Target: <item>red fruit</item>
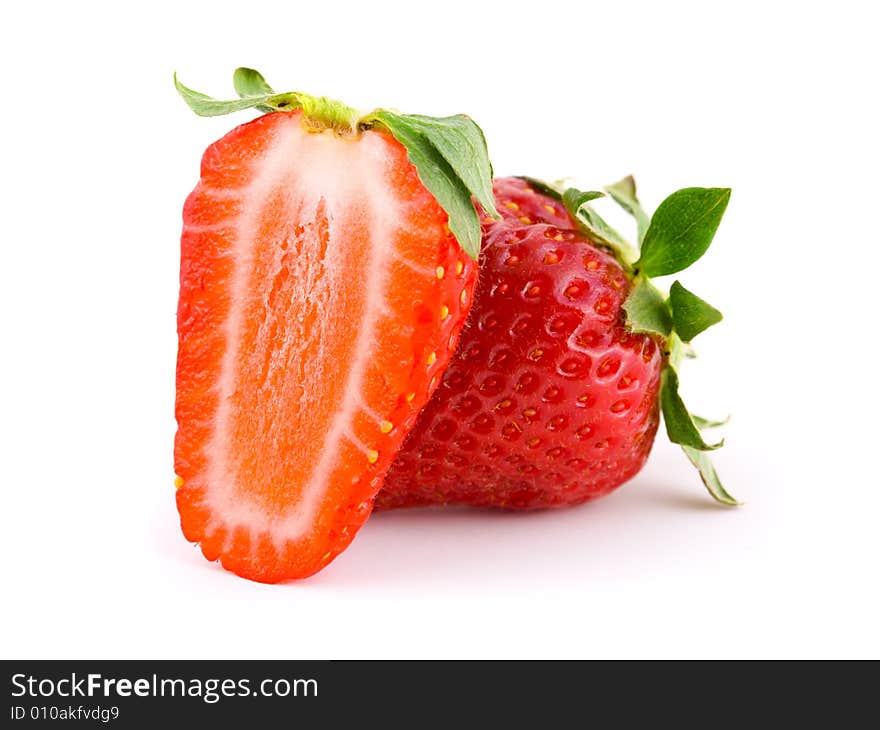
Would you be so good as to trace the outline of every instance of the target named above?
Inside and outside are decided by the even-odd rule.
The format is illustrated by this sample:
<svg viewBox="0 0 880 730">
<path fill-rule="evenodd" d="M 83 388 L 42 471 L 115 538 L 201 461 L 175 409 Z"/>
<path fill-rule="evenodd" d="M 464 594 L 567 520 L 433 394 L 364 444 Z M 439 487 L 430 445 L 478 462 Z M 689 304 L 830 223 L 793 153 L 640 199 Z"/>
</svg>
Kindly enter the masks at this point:
<svg viewBox="0 0 880 730">
<path fill-rule="evenodd" d="M 385 508 L 441 503 L 464 503 L 476 506 L 527 509 L 570 505 L 604 495 L 636 474 L 648 456 L 659 422 L 658 394 L 664 361 L 660 337 L 628 332 L 622 306 L 632 286 L 627 273 L 618 261 L 578 232 L 543 223 L 523 224 L 509 215 L 511 201 L 532 221 L 544 212 L 564 221 L 567 215 L 559 202 L 534 192 L 521 179 L 495 181 L 498 209 L 507 220 L 486 226 L 475 302 L 454 358 L 388 474 L 375 506 Z M 558 207 L 558 213 L 544 209 L 544 199 Z"/>
<path fill-rule="evenodd" d="M 185 538 L 200 545 L 205 557 L 246 578 L 267 582 L 307 576 L 322 568 L 347 546 L 371 511 L 372 499 L 416 415 L 427 401 L 449 359 L 472 298 L 477 269 L 447 228 L 448 216 L 421 181 L 402 144 L 383 129 L 362 129 L 345 137 L 330 129 L 306 128 L 301 111 L 271 113 L 238 127 L 207 149 L 202 160 L 201 180 L 184 205 L 179 301 L 175 463 L 178 480 L 177 503 Z"/>
<path fill-rule="evenodd" d="M 567 229 L 574 229 L 576 226 L 561 201 L 540 192 L 532 182 L 517 177 L 497 178 L 492 183 L 498 211 L 504 220 L 515 224 L 526 225 L 534 223 L 544 223 Z M 487 218 L 484 224 L 495 224 L 491 218 Z"/>
</svg>

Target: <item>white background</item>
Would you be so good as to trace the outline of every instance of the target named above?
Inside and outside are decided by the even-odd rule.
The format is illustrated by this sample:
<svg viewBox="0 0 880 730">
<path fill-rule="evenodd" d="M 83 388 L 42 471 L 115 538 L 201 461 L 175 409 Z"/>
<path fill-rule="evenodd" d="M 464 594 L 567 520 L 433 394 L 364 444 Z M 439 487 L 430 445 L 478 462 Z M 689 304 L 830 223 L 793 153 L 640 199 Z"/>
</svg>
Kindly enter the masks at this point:
<svg viewBox="0 0 880 730">
<path fill-rule="evenodd" d="M 879 657 L 877 384 L 878 144 L 876 23 L 865 2 L 657 3 L 313 2 L 235 3 L 16 3 L 6 8 L 0 34 L 3 67 L 0 286 L 2 406 L 0 535 L 3 559 L 0 653 L 4 658 L 646 657 Z M 231 71 L 240 64 L 260 68 L 275 87 L 335 96 L 365 109 L 380 105 L 437 115 L 466 111 L 484 127 L 497 174 L 570 175 L 591 188 L 635 172 L 648 207 L 684 185 L 732 186 L 734 196 L 712 250 L 682 280 L 725 312 L 727 320 L 698 341 L 701 357 L 682 374 L 686 398 L 701 414 L 734 416 L 717 463 L 728 487 L 747 504 L 737 511 L 714 506 L 680 453 L 659 438 L 649 466 L 630 485 L 594 505 L 553 513 L 514 515 L 462 511 L 393 513 L 373 517 L 348 551 L 322 573 L 302 583 L 268 587 L 243 581 L 208 563 L 180 535 L 174 503 L 172 459 L 176 289 L 181 205 L 196 179 L 202 149 L 250 114 L 210 120 L 196 118 L 173 92 L 172 70 L 190 86 L 221 97 L 231 95 Z"/>
</svg>

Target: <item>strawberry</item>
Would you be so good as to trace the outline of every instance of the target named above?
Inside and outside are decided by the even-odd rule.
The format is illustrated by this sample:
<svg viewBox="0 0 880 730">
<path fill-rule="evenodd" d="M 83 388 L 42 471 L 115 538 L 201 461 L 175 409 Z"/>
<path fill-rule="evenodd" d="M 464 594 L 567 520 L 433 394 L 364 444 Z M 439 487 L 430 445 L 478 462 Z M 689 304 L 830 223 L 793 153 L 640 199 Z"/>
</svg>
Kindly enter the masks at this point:
<svg viewBox="0 0 880 730">
<path fill-rule="evenodd" d="M 606 494 L 635 475 L 648 457 L 659 422 L 661 406 L 671 440 L 682 444 L 715 498 L 728 505 L 737 503 L 723 488 L 705 454 L 711 448 L 699 434 L 696 420 L 687 412 L 677 392 L 677 366 L 688 341 L 721 315 L 675 282 L 667 301 L 650 282 L 649 274 L 673 273 L 693 262 L 696 249 L 706 249 L 723 212 L 729 190 L 686 189 L 668 198 L 650 223 L 637 200 L 631 177 L 609 188 L 610 195 L 637 218 L 643 254 L 635 263 L 632 248 L 598 215 L 589 202 L 603 194 L 570 189 L 561 193 L 534 180 L 507 178 L 494 181 L 494 193 L 502 221 L 485 220 L 480 277 L 475 300 L 456 353 L 387 476 L 376 503 L 378 509 L 441 503 L 520 509 L 556 507 L 580 503 Z"/>
<path fill-rule="evenodd" d="M 492 214 L 491 171 L 479 129 L 466 117 L 435 119 L 378 110 L 363 117 L 342 104 L 297 93 L 276 94 L 255 71 L 240 68 L 233 79 L 242 99 L 223 103 L 176 84 L 185 101 L 198 113 L 209 116 L 256 106 L 266 114 L 229 132 L 204 152 L 200 181 L 184 205 L 179 300 L 175 459 L 178 509 L 185 538 L 199 544 L 206 558 L 245 578 L 265 582 L 305 577 L 321 569 L 347 546 L 369 514 L 384 475 L 449 360 L 473 298 L 477 267 L 471 256 L 481 237 L 472 195 Z M 456 145 L 473 150 L 466 159 L 456 154 Z"/>
</svg>

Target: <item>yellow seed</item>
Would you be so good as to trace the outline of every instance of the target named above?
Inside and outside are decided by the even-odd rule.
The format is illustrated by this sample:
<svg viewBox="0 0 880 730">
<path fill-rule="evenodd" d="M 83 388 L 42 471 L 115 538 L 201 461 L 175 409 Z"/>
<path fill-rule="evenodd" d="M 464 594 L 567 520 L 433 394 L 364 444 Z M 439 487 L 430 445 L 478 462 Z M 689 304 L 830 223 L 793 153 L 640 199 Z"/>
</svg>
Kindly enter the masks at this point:
<svg viewBox="0 0 880 730">
<path fill-rule="evenodd" d="M 446 305 L 442 305 L 440 311 L 440 320 L 444 320 L 448 317 L 449 313 L 449 309 Z"/>
<path fill-rule="evenodd" d="M 443 266 L 438 266 L 436 269 L 436 277 L 441 280 L 444 278 L 445 274 L 445 270 Z"/>
<path fill-rule="evenodd" d="M 429 366 L 433 365 L 436 361 L 437 360 L 437 356 L 435 352 L 431 352 L 427 358 L 427 365 Z"/>
<path fill-rule="evenodd" d="M 518 220 L 522 223 L 528 225 L 532 223 L 532 220 L 527 216 L 520 216 Z"/>
<path fill-rule="evenodd" d="M 549 212 L 549 213 L 554 214 L 556 213 L 556 209 L 551 205 L 549 204 L 545 204 L 544 203 L 543 208 Z"/>
<path fill-rule="evenodd" d="M 463 272 L 464 264 L 463 262 L 459 260 L 456 264 L 456 274 L 459 275 Z"/>
<path fill-rule="evenodd" d="M 410 403 L 414 400 L 415 396 L 415 393 L 411 393 L 406 396 L 406 400 L 409 404 Z"/>
<path fill-rule="evenodd" d="M 369 463 L 372 464 L 376 463 L 379 455 L 377 451 L 370 449 L 372 450 L 368 450 L 366 455 Z"/>
<path fill-rule="evenodd" d="M 490 224 L 494 222 L 494 219 L 490 217 L 484 217 L 483 219 L 483 223 L 488 224 Z"/>
<path fill-rule="evenodd" d="M 391 422 L 387 420 L 383 420 L 380 424 L 380 429 L 381 433 L 386 434 L 392 430 L 393 426 Z"/>
<path fill-rule="evenodd" d="M 321 562 L 324 562 L 328 560 L 331 556 L 331 552 L 328 552 L 322 557 Z"/>
<path fill-rule="evenodd" d="M 506 207 L 512 210 L 519 210 L 520 207 L 516 202 L 510 201 L 506 203 L 505 204 Z"/>
<path fill-rule="evenodd" d="M 460 297 L 460 301 L 462 305 L 465 305 L 467 301 L 467 291 L 463 290 L 461 293 Z"/>
<path fill-rule="evenodd" d="M 563 235 L 561 233 L 556 235 L 553 238 L 553 240 L 559 241 L 563 241 L 564 239 Z"/>
<path fill-rule="evenodd" d="M 176 489 L 178 489 L 182 487 L 184 483 L 184 479 L 180 476 L 176 476 L 174 480 L 174 485 Z"/>
</svg>

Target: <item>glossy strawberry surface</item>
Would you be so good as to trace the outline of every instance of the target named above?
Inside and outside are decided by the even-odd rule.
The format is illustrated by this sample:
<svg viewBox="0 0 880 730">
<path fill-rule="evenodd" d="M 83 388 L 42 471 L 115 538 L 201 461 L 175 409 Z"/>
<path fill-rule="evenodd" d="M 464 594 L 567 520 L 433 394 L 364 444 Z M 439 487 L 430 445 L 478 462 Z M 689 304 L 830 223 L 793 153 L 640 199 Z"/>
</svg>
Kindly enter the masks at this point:
<svg viewBox="0 0 880 730">
<path fill-rule="evenodd" d="M 663 357 L 657 338 L 628 333 L 622 306 L 631 287 L 627 274 L 615 258 L 572 229 L 537 221 L 542 214 L 565 225 L 567 216 L 559 203 L 536 192 L 519 179 L 504 179 L 495 181 L 496 202 L 504 220 L 486 224 L 476 298 L 456 352 L 438 387 L 388 473 L 376 503 L 380 508 L 453 503 L 516 509 L 558 507 L 603 496 L 638 473 L 649 453 L 659 421 L 658 394 Z"/>
</svg>

